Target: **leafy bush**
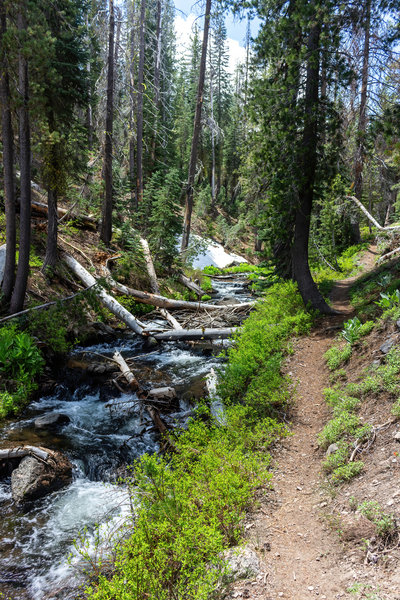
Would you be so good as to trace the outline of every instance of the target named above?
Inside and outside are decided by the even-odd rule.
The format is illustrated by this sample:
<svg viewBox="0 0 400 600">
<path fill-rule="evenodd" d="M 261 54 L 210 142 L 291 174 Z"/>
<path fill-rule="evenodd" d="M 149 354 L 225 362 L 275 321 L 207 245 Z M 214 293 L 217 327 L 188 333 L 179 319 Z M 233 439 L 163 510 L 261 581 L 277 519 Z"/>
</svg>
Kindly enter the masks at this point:
<svg viewBox="0 0 400 600">
<path fill-rule="evenodd" d="M 345 346 L 341 348 L 337 346 L 333 346 L 326 352 L 324 356 L 326 360 L 328 366 L 330 370 L 334 370 L 343 364 L 347 362 L 350 358 L 352 353 L 352 349 L 350 344 L 346 344 Z"/>
<path fill-rule="evenodd" d="M 364 468 L 364 463 L 361 461 L 354 461 L 340 466 L 333 471 L 331 478 L 331 482 L 335 485 L 345 481 L 348 481 L 359 474 Z"/>
<path fill-rule="evenodd" d="M 296 286 L 292 281 L 273 285 L 248 318 L 242 330 L 236 337 L 236 345 L 227 351 L 229 361 L 225 370 L 220 379 L 219 388 L 219 393 L 225 402 L 231 402 L 246 401 L 270 408 L 265 402 L 265 397 L 273 392 L 275 398 L 281 396 L 284 403 L 287 397 L 285 387 L 276 387 L 276 381 L 283 382 L 280 373 L 282 358 L 281 350 L 285 341 L 293 335 L 303 334 L 309 331 L 312 321 L 312 317 L 305 309 Z"/>
<path fill-rule="evenodd" d="M 369 520 L 376 525 L 378 535 L 384 538 L 389 537 L 396 531 L 396 522 L 393 515 L 385 513 L 384 511 L 377 501 L 366 501 L 359 505 L 358 508 L 359 512 L 365 516 Z"/>
<path fill-rule="evenodd" d="M 201 297 L 201 301 L 205 301 L 204 302 L 211 300 L 211 296 L 207 295 L 209 294 L 205 294 Z"/>
<path fill-rule="evenodd" d="M 19 332 L 15 326 L 7 326 L 0 329 L 0 418 L 4 418 L 7 414 L 18 411 L 28 399 L 30 393 L 36 389 L 36 385 L 34 379 L 41 371 L 44 365 L 44 361 L 31 336 L 23 332 Z"/>
<path fill-rule="evenodd" d="M 390 309 L 399 305 L 400 303 L 400 290 L 396 289 L 395 291 L 390 294 L 384 293 L 380 293 L 381 298 L 376 304 L 384 310 Z"/>
<path fill-rule="evenodd" d="M 371 331 L 374 326 L 374 321 L 368 321 L 363 325 L 357 316 L 345 322 L 342 331 L 342 336 L 346 341 L 352 345 L 362 337 L 366 335 Z"/>
</svg>

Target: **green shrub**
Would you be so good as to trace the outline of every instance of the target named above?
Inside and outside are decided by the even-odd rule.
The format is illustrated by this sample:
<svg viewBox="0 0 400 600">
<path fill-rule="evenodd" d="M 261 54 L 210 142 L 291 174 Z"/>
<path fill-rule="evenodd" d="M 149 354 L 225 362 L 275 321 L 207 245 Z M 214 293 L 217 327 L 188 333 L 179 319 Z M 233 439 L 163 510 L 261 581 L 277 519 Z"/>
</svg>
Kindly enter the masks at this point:
<svg viewBox="0 0 400 600">
<path fill-rule="evenodd" d="M 25 403 L 28 399 L 29 395 L 36 389 L 35 378 L 42 370 L 44 363 L 42 356 L 31 336 L 26 333 L 18 331 L 15 325 L 0 328 L 0 418 L 4 418 L 7 414 L 17 412 Z"/>
<path fill-rule="evenodd" d="M 324 356 L 326 360 L 328 367 L 332 371 L 336 369 L 341 365 L 347 362 L 350 358 L 352 353 L 352 347 L 348 342 L 344 347 L 333 346 L 328 349 Z"/>
<path fill-rule="evenodd" d="M 353 461 L 355 462 L 348 463 L 338 467 L 332 472 L 331 478 L 331 482 L 336 485 L 343 482 L 348 481 L 359 474 L 364 468 L 364 463 L 361 461 Z"/>
<path fill-rule="evenodd" d="M 378 535 L 384 538 L 389 537 L 396 531 L 396 522 L 393 515 L 385 513 L 381 506 L 375 501 L 366 501 L 361 504 L 358 507 L 359 512 L 365 516 L 369 520 L 376 525 Z"/>
<path fill-rule="evenodd" d="M 274 285 L 251 313 L 240 333 L 236 337 L 236 344 L 228 350 L 227 355 L 229 360 L 225 370 L 220 379 L 219 388 L 219 394 L 225 402 L 237 402 L 245 399 L 247 391 L 252 402 L 256 400 L 257 388 L 263 387 L 262 399 L 267 393 L 266 387 L 271 381 L 271 389 L 276 392 L 275 383 L 280 373 L 282 358 L 281 349 L 285 341 L 293 335 L 303 334 L 309 331 L 312 321 L 312 317 L 305 309 L 295 284 L 291 281 Z M 264 373 L 268 370 L 268 378 Z M 257 382 L 254 378 L 260 378 Z M 262 385 L 258 386 L 259 381 Z"/>
<path fill-rule="evenodd" d="M 204 302 L 211 300 L 211 296 L 210 296 L 206 294 L 205 294 L 201 297 L 201 301 L 205 301 Z"/>
<path fill-rule="evenodd" d="M 323 468 L 325 472 L 330 473 L 336 469 L 347 464 L 349 458 L 349 454 L 350 444 L 342 440 L 337 444 L 338 450 L 330 454 L 323 462 Z"/>
<path fill-rule="evenodd" d="M 318 436 L 320 445 L 325 448 L 341 439 L 346 434 L 357 437 L 357 432 L 360 427 L 360 420 L 358 416 L 346 410 L 342 410 L 339 415 L 329 421 Z"/>
</svg>

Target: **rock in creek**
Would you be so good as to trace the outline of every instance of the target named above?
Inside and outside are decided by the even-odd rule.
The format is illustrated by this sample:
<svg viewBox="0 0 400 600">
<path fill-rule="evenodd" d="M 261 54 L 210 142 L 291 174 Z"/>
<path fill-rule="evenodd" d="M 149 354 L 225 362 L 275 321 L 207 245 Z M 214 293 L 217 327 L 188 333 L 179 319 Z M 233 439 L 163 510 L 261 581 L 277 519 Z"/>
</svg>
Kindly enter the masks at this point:
<svg viewBox="0 0 400 600">
<path fill-rule="evenodd" d="M 22 504 L 40 498 L 69 484 L 72 478 L 72 466 L 69 460 L 60 453 L 46 449 L 50 456 L 46 462 L 32 456 L 26 456 L 20 461 L 19 466 L 12 471 L 11 478 L 11 488 L 13 500 L 18 504 Z"/>
<path fill-rule="evenodd" d="M 235 296 L 231 295 L 230 296 L 226 296 L 224 297 L 220 300 L 216 302 L 216 305 L 227 305 L 238 304 L 238 300 Z"/>
<path fill-rule="evenodd" d="M 67 424 L 70 422 L 70 418 L 66 415 L 58 412 L 51 413 L 47 413 L 36 419 L 34 423 L 36 429 L 53 429 Z"/>
</svg>

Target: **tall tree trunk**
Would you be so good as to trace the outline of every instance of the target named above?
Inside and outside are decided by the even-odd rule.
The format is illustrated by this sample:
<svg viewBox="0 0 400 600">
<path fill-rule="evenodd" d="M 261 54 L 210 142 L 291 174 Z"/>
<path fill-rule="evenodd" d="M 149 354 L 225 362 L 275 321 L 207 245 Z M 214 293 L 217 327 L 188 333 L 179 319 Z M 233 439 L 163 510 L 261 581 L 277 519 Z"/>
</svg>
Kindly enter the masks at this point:
<svg viewBox="0 0 400 600">
<path fill-rule="evenodd" d="M 20 165 L 20 224 L 19 257 L 14 289 L 12 295 L 10 309 L 11 313 L 19 312 L 23 308 L 29 272 L 29 260 L 31 236 L 31 162 L 30 131 L 29 110 L 28 106 L 29 98 L 29 85 L 27 60 L 20 48 L 18 60 L 19 78 L 19 92 L 22 100 L 18 109 L 19 127 Z M 17 18 L 17 26 L 21 37 L 20 44 L 22 45 L 27 30 L 26 11 L 26 2 L 21 2 Z"/>
<path fill-rule="evenodd" d="M 4 181 L 5 208 L 6 222 L 6 252 L 4 276 L 3 280 L 2 289 L 4 299 L 7 303 L 11 297 L 15 279 L 16 243 L 15 198 L 14 145 L 14 139 L 12 126 L 10 100 L 9 76 L 7 59 L 4 44 L 4 39 L 7 30 L 6 13 L 4 0 L 0 0 L 0 28 L 1 62 L 0 97 L 2 116 L 2 133 L 3 155 Z"/>
<path fill-rule="evenodd" d="M 305 99 L 305 122 L 301 148 L 302 156 L 302 168 L 301 172 L 302 178 L 299 188 L 299 197 L 295 217 L 295 229 L 292 253 L 293 276 L 298 285 L 299 290 L 305 304 L 311 303 L 311 307 L 325 313 L 331 313 L 332 309 L 327 305 L 311 276 L 308 259 L 309 233 L 314 191 L 314 186 L 317 161 L 318 126 L 319 88 L 320 39 L 321 27 L 320 23 L 315 23 L 310 30 L 307 46 L 307 65 Z"/>
<path fill-rule="evenodd" d="M 87 38 L 87 43 L 89 50 L 89 54 L 86 66 L 88 81 L 88 100 L 86 112 L 86 124 L 87 134 L 88 148 L 91 152 L 93 148 L 93 121 L 92 98 L 91 68 L 91 49 L 90 34 Z M 89 32 L 89 20 L 90 19 L 86 18 L 86 28 Z"/>
<path fill-rule="evenodd" d="M 209 54 L 210 86 L 210 102 L 211 132 L 211 150 L 212 158 L 211 181 L 211 189 L 212 205 L 212 209 L 214 209 L 216 200 L 216 163 L 215 134 L 214 111 L 214 71 L 212 63 L 212 52 L 211 37 L 210 35 Z"/>
<path fill-rule="evenodd" d="M 114 8 L 114 4 L 113 0 L 109 0 L 109 35 L 108 58 L 107 91 L 106 120 L 105 145 L 103 174 L 104 178 L 104 193 L 102 211 L 102 218 L 100 235 L 101 239 L 106 245 L 110 244 L 112 233 L 113 186 L 112 151 L 113 153 L 113 119 L 114 97 L 114 33 L 115 29 Z"/>
<path fill-rule="evenodd" d="M 160 83 L 161 67 L 162 45 L 162 30 L 161 26 L 162 6 L 161 0 L 157 0 L 156 32 L 156 50 L 155 55 L 154 78 L 154 93 L 155 115 L 155 120 L 153 134 L 151 154 L 151 162 L 152 168 L 154 168 L 156 155 L 156 149 L 158 130 L 159 113 L 160 109 L 161 96 Z"/>
<path fill-rule="evenodd" d="M 193 135 L 192 140 L 187 183 L 185 209 L 181 249 L 183 253 L 188 247 L 191 223 L 191 219 L 193 206 L 193 190 L 196 168 L 198 147 L 201 129 L 201 116 L 202 110 L 206 63 L 209 27 L 210 23 L 211 0 L 206 0 L 206 5 L 204 27 L 199 77 L 198 83 L 196 109 L 195 113 Z"/>
<path fill-rule="evenodd" d="M 366 154 L 366 145 L 365 141 L 367 126 L 367 102 L 370 49 L 370 31 L 371 9 L 371 0 L 366 0 L 365 7 L 364 39 L 362 74 L 360 104 L 357 133 L 357 146 L 354 167 L 354 196 L 362 203 L 363 185 L 363 171 Z M 352 235 L 354 243 L 359 243 L 361 240 L 358 218 L 352 222 Z"/>
<path fill-rule="evenodd" d="M 58 222 L 57 199 L 57 191 L 50 186 L 49 187 L 47 192 L 48 206 L 48 226 L 47 231 L 46 254 L 42 269 L 45 273 L 47 267 L 53 268 L 57 262 L 57 253 L 58 231 Z"/>
<path fill-rule="evenodd" d="M 145 22 L 146 0 L 141 0 L 139 28 L 139 54 L 138 77 L 137 106 L 137 141 L 136 164 L 136 200 L 137 206 L 142 203 L 143 197 L 143 106 L 144 84 L 144 66 L 145 44 L 145 35 L 144 26 Z"/>
<path fill-rule="evenodd" d="M 135 129 L 136 96 L 135 91 L 135 24 L 132 23 L 130 34 L 130 47 L 129 51 L 130 55 L 130 67 L 129 71 L 130 83 L 129 89 L 130 93 L 129 138 L 129 170 L 130 184 L 131 206 L 137 208 L 135 190 L 135 144 L 136 142 L 134 133 Z M 134 17 L 134 9 L 133 7 L 132 21 Z"/>
</svg>

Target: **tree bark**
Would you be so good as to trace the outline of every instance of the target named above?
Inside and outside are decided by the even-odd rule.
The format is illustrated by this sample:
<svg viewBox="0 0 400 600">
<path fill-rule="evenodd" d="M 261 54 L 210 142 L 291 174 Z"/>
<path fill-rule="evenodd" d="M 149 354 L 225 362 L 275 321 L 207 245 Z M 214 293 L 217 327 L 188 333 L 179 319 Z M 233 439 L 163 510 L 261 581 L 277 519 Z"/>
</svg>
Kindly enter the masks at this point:
<svg viewBox="0 0 400 600">
<path fill-rule="evenodd" d="M 319 89 L 320 42 L 321 25 L 316 21 L 312 26 L 309 34 L 307 46 L 307 63 L 305 98 L 305 122 L 301 148 L 302 156 L 302 179 L 299 188 L 299 197 L 295 217 L 295 228 L 292 253 L 293 276 L 297 284 L 305 305 L 310 304 L 312 308 L 329 315 L 334 312 L 327 304 L 311 276 L 308 259 L 308 252 L 311 214 L 313 201 L 315 176 L 317 161 Z"/>
<path fill-rule="evenodd" d="M 158 294 L 160 293 L 160 291 L 154 266 L 147 240 L 140 238 L 140 242 L 142 247 L 148 273 L 150 281 L 150 286 L 153 293 Z"/>
<path fill-rule="evenodd" d="M 58 223 L 57 200 L 57 192 L 51 187 L 48 188 L 48 227 L 47 232 L 46 253 L 42 269 L 44 273 L 47 267 L 53 268 L 57 262 L 57 253 L 58 231 Z"/>
<path fill-rule="evenodd" d="M 113 187 L 113 174 L 112 163 L 113 141 L 113 120 L 114 98 L 114 33 L 115 29 L 114 8 L 114 0 L 109 0 L 109 32 L 108 55 L 107 92 L 106 119 L 105 145 L 104 154 L 104 166 L 103 170 L 104 176 L 104 193 L 102 211 L 102 218 L 100 234 L 100 238 L 106 245 L 110 245 L 112 234 Z"/>
<path fill-rule="evenodd" d="M 371 0 L 366 0 L 365 5 L 364 41 L 362 74 L 360 104 L 357 133 L 357 146 L 354 167 L 354 195 L 361 203 L 363 191 L 363 171 L 366 154 L 366 139 L 365 141 L 367 126 L 367 102 L 370 49 L 370 31 L 371 9 Z M 359 243 L 361 239 L 358 219 L 352 225 L 352 235 L 354 243 Z"/>
<path fill-rule="evenodd" d="M 138 77 L 137 104 L 137 141 L 136 164 L 136 205 L 139 206 L 143 199 L 143 106 L 144 84 L 144 69 L 145 47 L 145 33 L 144 28 L 145 22 L 146 0 L 141 0 L 139 28 L 139 54 Z"/>
<path fill-rule="evenodd" d="M 196 109 L 195 113 L 193 135 L 192 140 L 186 192 L 186 196 L 184 220 L 181 247 L 181 252 L 185 252 L 188 246 L 190 233 L 193 204 L 193 190 L 196 168 L 199 141 L 201 130 L 201 116 L 202 112 L 206 62 L 211 6 L 211 0 L 206 0 L 206 5 L 204 27 L 199 77 L 198 83 Z"/>
<path fill-rule="evenodd" d="M 162 30 L 161 26 L 162 8 L 162 4 L 161 0 L 157 0 L 156 29 L 156 45 L 154 71 L 154 94 L 155 116 L 151 154 L 151 164 L 153 169 L 155 165 L 158 128 L 159 114 L 161 97 L 160 88 L 161 61 L 162 49 Z"/>
<path fill-rule="evenodd" d="M 11 299 L 15 278 L 16 248 L 16 232 L 15 209 L 16 200 L 15 187 L 14 152 L 14 139 L 11 116 L 9 78 L 8 65 L 4 39 L 7 31 L 6 11 L 4 0 L 0 0 L 0 28 L 1 62 L 0 97 L 2 116 L 2 133 L 3 155 L 4 181 L 5 210 L 6 220 L 6 251 L 4 273 L 2 284 L 2 292 L 6 303 Z"/>
<path fill-rule="evenodd" d="M 12 295 L 10 309 L 10 314 L 22 310 L 24 302 L 29 272 L 29 260 L 31 237 L 31 162 L 30 129 L 29 110 L 28 106 L 29 98 L 28 64 L 21 47 L 18 59 L 19 91 L 21 102 L 18 109 L 19 125 L 20 169 L 20 224 L 19 257 L 14 289 Z M 19 34 L 22 39 L 26 34 L 27 27 L 26 14 L 26 2 L 22 1 L 18 12 L 17 23 Z M 23 45 L 23 38 L 19 43 Z"/>
<path fill-rule="evenodd" d="M 135 190 L 135 146 L 134 123 L 134 117 L 136 110 L 135 104 L 136 100 L 135 88 L 134 84 L 135 78 L 135 27 L 132 22 L 130 33 L 130 68 L 129 72 L 130 78 L 130 105 L 129 128 L 130 129 L 129 136 L 129 169 L 130 185 L 131 205 L 137 209 Z M 132 20 L 134 15 L 133 11 Z"/>
</svg>

